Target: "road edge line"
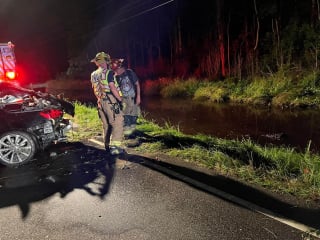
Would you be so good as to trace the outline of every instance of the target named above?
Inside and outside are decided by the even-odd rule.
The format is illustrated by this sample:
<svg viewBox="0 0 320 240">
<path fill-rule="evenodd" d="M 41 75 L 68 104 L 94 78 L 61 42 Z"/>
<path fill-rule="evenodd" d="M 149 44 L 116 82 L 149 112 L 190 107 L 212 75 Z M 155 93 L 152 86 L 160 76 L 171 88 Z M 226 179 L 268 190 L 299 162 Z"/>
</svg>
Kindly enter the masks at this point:
<svg viewBox="0 0 320 240">
<path fill-rule="evenodd" d="M 320 229 L 316 229 L 296 221 L 284 217 L 269 210 L 259 206 L 251 202 L 242 199 L 213 187 L 198 181 L 179 173 L 156 164 L 144 159 L 144 160 L 148 161 L 148 165 L 152 165 L 153 168 L 158 169 L 163 172 L 169 173 L 171 175 L 186 182 L 188 182 L 200 188 L 210 192 L 214 194 L 237 204 L 245 207 L 255 212 L 259 213 L 289 226 L 318 238 L 320 237 Z M 87 140 L 103 147 L 105 146 L 101 141 L 94 139 L 89 139 Z"/>
</svg>

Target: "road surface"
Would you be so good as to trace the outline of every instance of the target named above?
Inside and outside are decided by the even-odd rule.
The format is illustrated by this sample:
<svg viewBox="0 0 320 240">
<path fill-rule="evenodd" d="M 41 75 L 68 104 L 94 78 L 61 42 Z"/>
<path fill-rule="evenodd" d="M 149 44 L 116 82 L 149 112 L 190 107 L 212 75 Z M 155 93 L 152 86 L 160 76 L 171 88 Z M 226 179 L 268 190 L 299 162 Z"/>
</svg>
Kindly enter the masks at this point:
<svg viewBox="0 0 320 240">
<path fill-rule="evenodd" d="M 251 205 L 245 205 L 246 200 L 240 201 L 228 194 L 224 195 L 219 189 L 200 180 L 206 175 L 194 170 L 170 163 L 129 154 L 118 159 L 109 156 L 95 143 L 70 143 L 55 146 L 47 152 L 37 155 L 36 159 L 27 165 L 12 169 L 0 166 L 0 240 L 11 240 L 15 239 L 32 240 L 48 239 L 55 240 L 67 239 L 86 240 L 92 239 L 125 240 L 167 240 L 198 240 L 267 240 L 276 239 L 291 240 L 308 239 L 306 233 L 265 214 L 253 209 Z M 206 180 L 212 177 L 218 182 L 218 176 L 206 176 Z"/>
</svg>

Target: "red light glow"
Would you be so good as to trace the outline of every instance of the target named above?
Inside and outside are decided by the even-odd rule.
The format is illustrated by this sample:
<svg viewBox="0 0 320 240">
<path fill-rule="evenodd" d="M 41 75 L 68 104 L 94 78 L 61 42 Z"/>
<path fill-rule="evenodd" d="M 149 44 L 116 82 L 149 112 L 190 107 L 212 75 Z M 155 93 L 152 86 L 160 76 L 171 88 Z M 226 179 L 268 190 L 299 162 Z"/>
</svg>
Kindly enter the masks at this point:
<svg viewBox="0 0 320 240">
<path fill-rule="evenodd" d="M 7 78 L 12 80 L 15 79 L 16 75 L 16 73 L 12 71 L 8 72 L 6 72 L 6 76 Z"/>
</svg>

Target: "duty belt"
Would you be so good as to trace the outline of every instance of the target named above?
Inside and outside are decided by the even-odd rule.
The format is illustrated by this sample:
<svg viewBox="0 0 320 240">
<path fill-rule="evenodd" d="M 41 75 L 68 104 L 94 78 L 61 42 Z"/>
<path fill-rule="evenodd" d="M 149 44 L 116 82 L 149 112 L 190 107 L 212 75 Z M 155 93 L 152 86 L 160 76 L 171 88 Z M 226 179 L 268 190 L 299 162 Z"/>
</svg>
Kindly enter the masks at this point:
<svg viewBox="0 0 320 240">
<path fill-rule="evenodd" d="M 101 99 L 103 100 L 107 100 L 111 102 L 111 100 L 109 96 L 107 95 L 112 95 L 112 93 L 110 92 L 105 92 L 106 96 Z"/>
</svg>

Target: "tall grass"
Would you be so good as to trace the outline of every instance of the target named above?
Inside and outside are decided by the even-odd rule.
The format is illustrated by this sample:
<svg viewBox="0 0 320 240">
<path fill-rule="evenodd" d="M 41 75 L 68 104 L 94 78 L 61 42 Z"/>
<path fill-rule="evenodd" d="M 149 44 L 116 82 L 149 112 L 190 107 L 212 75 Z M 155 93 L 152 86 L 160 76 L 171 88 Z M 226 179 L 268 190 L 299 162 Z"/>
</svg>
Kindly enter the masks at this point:
<svg viewBox="0 0 320 240">
<path fill-rule="evenodd" d="M 168 131 L 167 127 L 162 128 L 152 122 L 151 126 L 147 120 L 139 119 L 138 129 L 157 141 L 142 141 L 142 145 L 135 149 L 145 153 L 156 153 L 160 152 L 174 157 L 178 157 L 186 161 L 191 161 L 208 168 L 213 169 L 220 173 L 235 177 L 244 181 L 253 183 L 274 191 L 284 192 L 308 199 L 320 199 L 320 155 L 311 153 L 308 148 L 303 152 L 298 152 L 290 148 L 258 145 L 249 139 L 235 140 L 228 140 L 202 135 L 190 136 L 175 130 L 171 127 Z M 149 131 L 145 131 L 147 125 Z"/>
<path fill-rule="evenodd" d="M 274 106 L 284 108 L 307 107 L 320 108 L 320 72 L 315 72 L 295 75 L 287 71 L 281 71 L 249 80 L 226 79 L 217 81 L 206 79 L 202 80 L 191 78 L 187 80 L 179 79 L 163 79 L 150 81 L 146 81 L 142 92 L 147 95 L 160 95 L 166 98 L 180 97 L 183 98 L 193 98 L 194 100 L 210 102 L 226 102 L 247 103 L 255 105 L 261 105 Z"/>
<path fill-rule="evenodd" d="M 166 85 L 166 87 L 162 88 L 160 92 L 161 96 L 166 97 L 193 97 L 194 94 L 197 89 L 201 84 L 200 82 L 195 79 L 191 78 L 185 81 L 180 81 L 177 79 L 176 79 L 169 83 L 171 84 Z"/>
</svg>

